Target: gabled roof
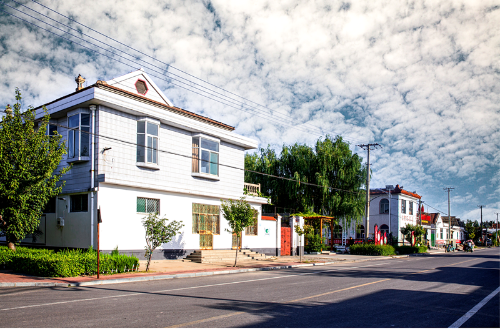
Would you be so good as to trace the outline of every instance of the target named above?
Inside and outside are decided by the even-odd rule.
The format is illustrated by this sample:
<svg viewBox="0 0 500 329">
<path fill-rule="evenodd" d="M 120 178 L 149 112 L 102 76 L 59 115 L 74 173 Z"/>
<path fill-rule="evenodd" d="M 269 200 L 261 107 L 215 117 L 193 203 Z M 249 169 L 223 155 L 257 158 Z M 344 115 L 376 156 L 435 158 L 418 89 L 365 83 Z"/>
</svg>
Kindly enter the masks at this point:
<svg viewBox="0 0 500 329">
<path fill-rule="evenodd" d="M 84 88 L 37 107 L 34 109 L 39 109 L 64 99 L 83 92 L 93 88 L 98 88 L 104 90 L 132 99 L 152 105 L 177 114 L 218 127 L 225 130 L 233 131 L 236 128 L 220 122 L 197 114 L 171 105 L 171 103 L 151 80 L 143 71 L 134 71 L 122 77 L 126 77 L 122 80 L 121 77 L 109 81 L 118 81 L 128 89 L 124 89 L 111 85 L 104 81 L 98 80 L 96 83 Z M 138 81 L 136 80 L 143 77 L 150 84 L 147 86 L 155 89 L 151 90 L 156 92 L 156 100 L 142 95 L 137 92 L 130 91 L 130 85 L 127 85 L 131 80 Z"/>
</svg>

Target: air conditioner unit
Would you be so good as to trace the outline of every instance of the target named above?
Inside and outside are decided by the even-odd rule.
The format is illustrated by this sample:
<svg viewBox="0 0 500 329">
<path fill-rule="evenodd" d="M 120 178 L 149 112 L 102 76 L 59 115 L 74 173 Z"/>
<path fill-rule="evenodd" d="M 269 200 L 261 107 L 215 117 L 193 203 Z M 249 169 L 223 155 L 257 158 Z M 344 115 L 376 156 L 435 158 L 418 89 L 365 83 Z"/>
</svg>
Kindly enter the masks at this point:
<svg viewBox="0 0 500 329">
<path fill-rule="evenodd" d="M 57 225 L 61 227 L 65 226 L 64 225 L 64 218 L 62 217 L 58 217 L 57 220 Z"/>
</svg>

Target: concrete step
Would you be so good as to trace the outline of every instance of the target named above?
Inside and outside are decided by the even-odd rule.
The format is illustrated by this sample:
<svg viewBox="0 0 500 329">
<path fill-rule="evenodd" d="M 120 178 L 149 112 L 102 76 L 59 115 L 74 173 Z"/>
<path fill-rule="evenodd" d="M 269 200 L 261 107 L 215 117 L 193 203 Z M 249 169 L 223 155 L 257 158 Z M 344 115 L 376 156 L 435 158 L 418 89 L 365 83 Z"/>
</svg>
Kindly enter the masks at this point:
<svg viewBox="0 0 500 329">
<path fill-rule="evenodd" d="M 228 262 L 233 261 L 235 257 L 236 251 L 227 249 L 228 250 L 197 250 L 192 253 L 185 258 L 186 261 L 190 261 L 200 263 L 205 263 Z M 251 260 L 260 260 L 268 258 L 265 254 L 261 254 L 247 249 L 243 249 L 238 251 L 238 260 L 244 261 Z"/>
</svg>

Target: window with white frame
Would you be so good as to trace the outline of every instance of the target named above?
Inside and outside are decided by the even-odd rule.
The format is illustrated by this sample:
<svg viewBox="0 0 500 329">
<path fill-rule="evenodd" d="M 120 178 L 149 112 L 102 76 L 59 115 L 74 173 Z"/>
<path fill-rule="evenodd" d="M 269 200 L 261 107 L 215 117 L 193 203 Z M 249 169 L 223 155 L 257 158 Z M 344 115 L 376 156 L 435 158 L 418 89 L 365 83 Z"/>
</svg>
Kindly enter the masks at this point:
<svg viewBox="0 0 500 329">
<path fill-rule="evenodd" d="M 409 215 L 413 215 L 413 202 L 409 201 Z"/>
<path fill-rule="evenodd" d="M 154 213 L 159 214 L 160 208 L 160 201 L 159 199 L 155 199 L 139 197 L 137 199 L 137 212 L 140 213 Z"/>
<path fill-rule="evenodd" d="M 76 158 L 82 156 L 89 156 L 90 134 L 89 136 L 90 128 L 90 114 L 86 113 L 79 113 L 68 117 L 68 158 Z"/>
<path fill-rule="evenodd" d="M 137 121 L 137 162 L 145 163 L 158 164 L 158 138 L 159 126 L 153 123 L 145 121 Z"/>
<path fill-rule="evenodd" d="M 401 200 L 401 213 L 406 214 L 406 200 Z"/>
<path fill-rule="evenodd" d="M 199 136 L 195 136 L 192 140 L 192 173 L 202 173 L 217 176 L 219 175 L 219 142 L 214 140 L 209 139 Z"/>
</svg>

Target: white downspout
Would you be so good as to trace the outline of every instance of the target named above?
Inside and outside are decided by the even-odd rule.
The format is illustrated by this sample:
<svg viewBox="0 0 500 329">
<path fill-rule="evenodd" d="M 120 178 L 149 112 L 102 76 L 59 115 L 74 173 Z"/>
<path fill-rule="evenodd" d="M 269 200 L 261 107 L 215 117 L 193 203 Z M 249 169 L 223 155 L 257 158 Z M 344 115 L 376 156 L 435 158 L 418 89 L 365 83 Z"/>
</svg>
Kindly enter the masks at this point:
<svg viewBox="0 0 500 329">
<path fill-rule="evenodd" d="M 90 227 L 91 229 L 91 246 L 94 246 L 94 210 L 95 188 L 95 174 L 94 176 L 95 164 L 95 115 L 96 105 L 90 105 L 89 108 L 91 111 L 91 141 L 92 139 L 91 148 L 91 168 L 90 172 L 91 184 L 91 205 L 90 209 L 91 223 Z"/>
</svg>

